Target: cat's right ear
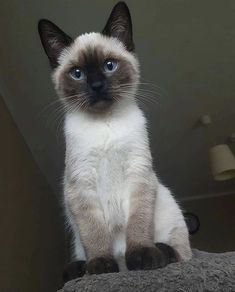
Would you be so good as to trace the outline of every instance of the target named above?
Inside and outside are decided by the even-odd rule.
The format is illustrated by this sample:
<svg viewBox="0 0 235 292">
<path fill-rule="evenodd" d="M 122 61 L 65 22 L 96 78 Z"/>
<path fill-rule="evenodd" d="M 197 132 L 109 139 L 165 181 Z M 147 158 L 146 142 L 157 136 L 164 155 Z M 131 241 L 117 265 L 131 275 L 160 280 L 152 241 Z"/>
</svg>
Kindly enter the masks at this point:
<svg viewBox="0 0 235 292">
<path fill-rule="evenodd" d="M 134 51 L 133 35 L 132 30 L 132 24 L 130 12 L 127 5 L 126 6 L 125 2 L 119 1 L 114 7 L 110 15 L 105 27 L 102 32 L 105 35 L 118 38 L 125 46 L 127 50 L 132 51 Z"/>
<path fill-rule="evenodd" d="M 49 59 L 51 67 L 54 69 L 58 66 L 58 59 L 62 51 L 67 47 L 73 42 L 73 39 L 62 31 L 62 30 L 53 23 L 50 21 L 45 19 L 41 19 L 38 23 L 38 30 L 43 47 Z"/>
</svg>

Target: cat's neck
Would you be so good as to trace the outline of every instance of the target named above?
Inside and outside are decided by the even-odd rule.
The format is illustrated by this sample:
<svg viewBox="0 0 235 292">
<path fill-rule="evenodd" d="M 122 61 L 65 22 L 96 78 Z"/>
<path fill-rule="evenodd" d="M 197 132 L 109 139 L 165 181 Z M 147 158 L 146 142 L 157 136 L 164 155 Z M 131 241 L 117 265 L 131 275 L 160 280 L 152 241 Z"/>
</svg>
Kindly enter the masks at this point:
<svg viewBox="0 0 235 292">
<path fill-rule="evenodd" d="M 135 131 L 133 130 L 141 131 L 146 129 L 146 120 L 144 115 L 142 111 L 138 106 L 136 102 L 131 102 L 128 106 L 116 107 L 111 111 L 101 116 L 82 111 L 81 110 L 73 113 L 67 113 L 65 117 L 64 131 L 67 138 L 69 135 L 76 136 L 83 136 L 81 137 L 92 135 L 99 133 L 113 131 L 123 132 L 122 136 L 127 131 Z"/>
<path fill-rule="evenodd" d="M 134 112 L 141 111 L 138 106 L 135 100 L 127 100 L 123 98 L 123 99 L 117 102 L 107 110 L 99 112 L 100 111 L 91 111 L 80 109 L 79 109 L 75 112 L 70 112 L 66 113 L 66 118 L 76 117 L 80 120 L 86 121 L 90 123 L 95 122 L 106 122 L 108 121 L 121 119 L 125 117 L 126 116 L 130 115 Z"/>
</svg>

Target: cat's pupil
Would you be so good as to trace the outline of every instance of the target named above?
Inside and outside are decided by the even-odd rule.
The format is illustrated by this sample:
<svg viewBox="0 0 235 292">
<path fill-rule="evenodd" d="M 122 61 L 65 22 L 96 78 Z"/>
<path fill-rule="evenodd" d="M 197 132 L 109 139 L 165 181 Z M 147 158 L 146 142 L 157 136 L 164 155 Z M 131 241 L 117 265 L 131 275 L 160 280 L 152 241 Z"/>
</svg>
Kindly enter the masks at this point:
<svg viewBox="0 0 235 292">
<path fill-rule="evenodd" d="M 79 79 L 81 76 L 81 71 L 79 69 L 75 69 L 74 72 L 75 77 Z"/>
<path fill-rule="evenodd" d="M 106 65 L 107 65 L 108 70 L 111 70 L 109 71 L 113 70 L 113 68 L 114 66 L 112 61 L 108 61 Z"/>
<path fill-rule="evenodd" d="M 112 72 L 115 71 L 116 67 L 117 69 L 117 62 L 114 60 L 109 60 L 111 59 L 107 60 L 104 62 L 104 71 L 108 72 Z"/>
</svg>

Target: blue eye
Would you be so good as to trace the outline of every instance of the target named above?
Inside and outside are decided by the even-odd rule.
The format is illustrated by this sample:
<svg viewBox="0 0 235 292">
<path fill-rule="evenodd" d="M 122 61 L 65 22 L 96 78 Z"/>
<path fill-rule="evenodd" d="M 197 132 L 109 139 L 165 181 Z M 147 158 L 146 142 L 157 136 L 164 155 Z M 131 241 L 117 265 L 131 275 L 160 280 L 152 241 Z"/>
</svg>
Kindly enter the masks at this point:
<svg viewBox="0 0 235 292">
<path fill-rule="evenodd" d="M 104 63 L 104 71 L 107 72 L 112 72 L 116 70 L 117 66 L 117 62 L 113 60 L 109 59 L 110 60 L 106 60 Z"/>
<path fill-rule="evenodd" d="M 78 67 L 74 67 L 70 72 L 70 76 L 75 80 L 80 80 L 84 78 L 84 74 Z"/>
</svg>

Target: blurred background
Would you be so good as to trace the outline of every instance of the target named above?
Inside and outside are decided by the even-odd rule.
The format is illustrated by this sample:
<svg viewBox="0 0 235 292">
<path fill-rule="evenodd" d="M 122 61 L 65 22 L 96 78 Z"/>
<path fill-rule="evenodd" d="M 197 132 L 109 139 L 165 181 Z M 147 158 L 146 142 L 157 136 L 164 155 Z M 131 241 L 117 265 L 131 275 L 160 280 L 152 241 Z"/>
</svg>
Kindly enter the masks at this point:
<svg viewBox="0 0 235 292">
<path fill-rule="evenodd" d="M 235 153 L 235 2 L 231 0 L 176 0 L 140 1 L 128 0 L 127 4 L 131 10 L 136 48 L 141 64 L 142 82 L 149 82 L 148 89 L 154 92 L 150 102 L 140 103 L 148 117 L 150 137 L 155 169 L 163 182 L 170 187 L 184 210 L 196 214 L 199 218 L 201 225 L 199 230 L 192 238 L 192 246 L 206 251 L 221 252 L 235 249 L 235 177 L 218 182 L 213 175 L 209 155 L 211 147 L 217 144 L 227 144 L 231 155 Z M 112 8 L 116 1 L 54 0 L 30 0 L 12 1 L 2 0 L 0 12 L 0 32 L 1 36 L 0 55 L 0 213 L 0 227 L 2 231 L 0 242 L 0 290 L 4 292 L 54 291 L 62 285 L 61 277 L 64 265 L 69 260 L 68 243 L 62 204 L 62 180 L 64 161 L 63 116 L 58 107 L 57 98 L 50 79 L 50 68 L 39 39 L 37 25 L 38 19 L 47 18 L 54 22 L 73 38 L 85 32 L 102 30 Z M 209 124 L 200 122 L 203 115 L 209 115 Z"/>
</svg>

